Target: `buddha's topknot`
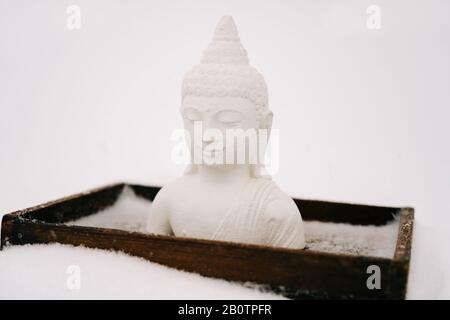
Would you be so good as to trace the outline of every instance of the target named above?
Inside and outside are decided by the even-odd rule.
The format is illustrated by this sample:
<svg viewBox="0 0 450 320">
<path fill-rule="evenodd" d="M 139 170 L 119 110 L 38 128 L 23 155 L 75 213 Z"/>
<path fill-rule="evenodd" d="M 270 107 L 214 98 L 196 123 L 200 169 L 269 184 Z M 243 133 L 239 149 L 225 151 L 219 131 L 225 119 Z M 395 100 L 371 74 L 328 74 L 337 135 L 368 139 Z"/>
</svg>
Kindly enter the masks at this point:
<svg viewBox="0 0 450 320">
<path fill-rule="evenodd" d="M 247 99 L 254 103 L 257 110 L 258 118 L 258 123 L 266 110 L 268 110 L 268 93 L 266 84 L 262 75 L 254 68 L 250 65 L 246 50 L 241 45 L 236 26 L 231 16 L 224 16 L 219 22 L 216 28 L 212 42 L 204 52 L 203 57 L 200 64 L 192 68 L 184 77 L 182 88 L 182 99 L 186 96 L 223 97 L 238 97 Z"/>
</svg>

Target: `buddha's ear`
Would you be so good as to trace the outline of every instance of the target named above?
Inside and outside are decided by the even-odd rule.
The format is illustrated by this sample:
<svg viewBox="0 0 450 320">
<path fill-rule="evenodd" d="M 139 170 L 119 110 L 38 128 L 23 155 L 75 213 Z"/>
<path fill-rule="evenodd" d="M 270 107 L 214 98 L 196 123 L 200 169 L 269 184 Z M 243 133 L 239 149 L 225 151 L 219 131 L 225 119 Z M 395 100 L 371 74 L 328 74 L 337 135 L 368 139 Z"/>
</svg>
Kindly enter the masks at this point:
<svg viewBox="0 0 450 320">
<path fill-rule="evenodd" d="M 269 110 L 268 110 L 264 112 L 261 118 L 260 124 L 260 128 L 269 130 L 269 134 L 272 126 L 273 116 L 273 112 Z"/>
<path fill-rule="evenodd" d="M 259 126 L 258 135 L 258 139 L 259 147 L 263 148 L 258 151 L 259 165 L 254 167 L 257 177 L 262 177 L 262 172 L 264 169 L 264 163 L 267 145 L 268 145 L 271 133 L 273 114 L 269 109 L 262 114 Z M 264 135 L 261 131 L 265 131 Z M 262 154 L 263 158 L 259 158 Z M 262 138 L 265 140 L 260 140 Z M 263 144 L 260 143 L 263 142 Z"/>
</svg>

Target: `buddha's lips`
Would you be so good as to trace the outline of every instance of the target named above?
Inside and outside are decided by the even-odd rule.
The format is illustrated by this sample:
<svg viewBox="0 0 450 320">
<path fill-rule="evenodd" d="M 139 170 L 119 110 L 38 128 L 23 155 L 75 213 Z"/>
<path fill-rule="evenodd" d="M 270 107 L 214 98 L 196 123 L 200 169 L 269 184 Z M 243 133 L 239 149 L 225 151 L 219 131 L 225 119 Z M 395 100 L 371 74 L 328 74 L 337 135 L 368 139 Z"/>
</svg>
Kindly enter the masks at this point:
<svg viewBox="0 0 450 320">
<path fill-rule="evenodd" d="M 208 155 L 213 155 L 215 153 L 223 153 L 225 150 L 225 148 L 219 149 L 208 149 L 197 146 L 196 147 L 197 151 L 201 152 L 202 153 Z"/>
<path fill-rule="evenodd" d="M 224 149 L 214 149 L 212 150 L 205 150 L 201 151 L 204 152 L 202 153 L 208 155 L 219 154 L 224 152 Z"/>
</svg>

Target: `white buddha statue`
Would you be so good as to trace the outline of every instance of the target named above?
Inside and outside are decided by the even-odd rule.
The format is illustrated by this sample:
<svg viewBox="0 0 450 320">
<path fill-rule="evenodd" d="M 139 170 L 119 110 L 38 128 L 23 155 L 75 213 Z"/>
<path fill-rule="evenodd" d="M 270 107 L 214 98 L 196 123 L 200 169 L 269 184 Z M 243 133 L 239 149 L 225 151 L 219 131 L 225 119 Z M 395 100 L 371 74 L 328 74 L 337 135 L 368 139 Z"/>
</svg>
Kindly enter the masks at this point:
<svg viewBox="0 0 450 320">
<path fill-rule="evenodd" d="M 232 17 L 226 16 L 220 20 L 211 43 L 204 53 L 201 63 L 188 72 L 183 80 L 181 113 L 186 131 L 189 135 L 188 143 L 192 156 L 192 163 L 184 175 L 163 187 L 154 200 L 148 220 L 147 231 L 151 233 L 197 238 L 302 249 L 305 245 L 304 228 L 299 210 L 291 198 L 279 189 L 271 179 L 262 175 L 263 161 L 252 156 L 251 148 L 246 144 L 244 148 L 244 161 L 238 159 L 239 149 L 235 146 L 229 147 L 231 139 L 225 141 L 218 141 L 217 136 L 227 137 L 228 132 L 246 132 L 254 130 L 260 142 L 262 132 L 270 133 L 273 114 L 268 108 L 268 96 L 266 84 L 261 74 L 257 70 L 250 66 L 246 51 L 242 46 Z M 245 140 L 248 144 L 251 140 L 246 136 Z"/>
</svg>

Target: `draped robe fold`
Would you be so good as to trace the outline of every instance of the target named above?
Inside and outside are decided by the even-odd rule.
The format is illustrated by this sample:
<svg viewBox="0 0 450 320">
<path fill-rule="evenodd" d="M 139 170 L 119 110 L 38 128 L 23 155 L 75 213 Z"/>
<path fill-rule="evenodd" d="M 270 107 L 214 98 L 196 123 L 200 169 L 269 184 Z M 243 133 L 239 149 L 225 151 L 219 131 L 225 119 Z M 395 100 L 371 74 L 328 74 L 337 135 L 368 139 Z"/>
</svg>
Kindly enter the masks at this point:
<svg viewBox="0 0 450 320">
<path fill-rule="evenodd" d="M 237 200 L 232 204 L 213 235 L 212 240 L 228 241 L 288 247 L 293 248 L 303 248 L 304 244 L 304 240 L 303 227 L 300 213 L 295 213 L 285 220 L 274 223 L 265 214 L 266 208 L 270 201 L 278 199 L 282 194 L 276 185 L 272 180 L 259 178 L 260 179 L 251 179 L 246 185 Z M 293 201 L 287 197 L 283 197 L 282 200 Z"/>
</svg>

